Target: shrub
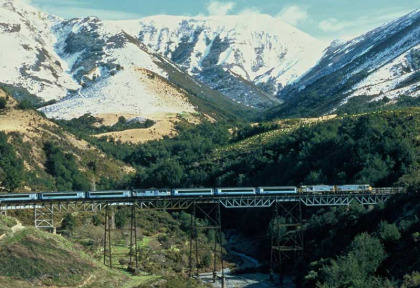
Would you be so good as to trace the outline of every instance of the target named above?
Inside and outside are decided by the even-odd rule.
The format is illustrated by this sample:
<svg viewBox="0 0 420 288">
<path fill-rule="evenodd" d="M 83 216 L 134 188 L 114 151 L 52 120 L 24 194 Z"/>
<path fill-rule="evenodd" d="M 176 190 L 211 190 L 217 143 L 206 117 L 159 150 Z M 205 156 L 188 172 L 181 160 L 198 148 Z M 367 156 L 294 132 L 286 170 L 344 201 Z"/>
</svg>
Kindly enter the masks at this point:
<svg viewBox="0 0 420 288">
<path fill-rule="evenodd" d="M 62 223 L 61 227 L 66 230 L 70 232 L 70 233 L 73 232 L 76 226 L 76 221 L 75 217 L 71 214 L 70 213 L 66 215 L 63 220 Z"/>
<path fill-rule="evenodd" d="M 420 273 L 418 272 L 414 272 L 410 275 L 405 275 L 404 277 L 404 281 L 401 287 L 402 288 L 411 288 L 420 287 Z"/>
<path fill-rule="evenodd" d="M 5 98 L 0 98 L 0 109 L 5 109 L 6 107 L 7 102 Z"/>
<path fill-rule="evenodd" d="M 378 234 L 380 239 L 385 242 L 392 242 L 397 240 L 401 238 L 401 235 L 396 225 L 394 224 L 389 224 L 389 223 L 385 221 L 381 221 L 378 228 Z"/>
<path fill-rule="evenodd" d="M 18 109 L 24 110 L 35 109 L 33 104 L 30 101 L 26 100 L 22 100 L 17 106 Z"/>
</svg>

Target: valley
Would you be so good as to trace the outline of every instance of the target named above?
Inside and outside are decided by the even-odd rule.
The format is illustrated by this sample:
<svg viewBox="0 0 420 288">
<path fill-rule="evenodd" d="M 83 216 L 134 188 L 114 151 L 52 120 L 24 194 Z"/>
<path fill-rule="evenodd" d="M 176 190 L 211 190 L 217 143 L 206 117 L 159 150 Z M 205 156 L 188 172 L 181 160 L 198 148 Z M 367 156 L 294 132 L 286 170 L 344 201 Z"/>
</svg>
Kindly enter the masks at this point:
<svg viewBox="0 0 420 288">
<path fill-rule="evenodd" d="M 207 1 L 208 12 L 167 15 L 146 14 L 147 8 L 162 3 L 143 4 L 139 17 L 90 17 L 90 11 L 100 14 L 107 10 L 87 8 L 96 1 L 83 6 L 81 17 L 60 17 L 48 10 L 48 1 L 0 0 L 0 195 L 0 257 L 0 286 L 8 288 L 24 287 L 64 287 L 189 288 L 222 287 L 221 270 L 226 274 L 226 287 L 295 287 L 414 288 L 420 286 L 420 193 L 420 77 L 420 11 L 417 7 L 392 13 L 379 9 L 359 13 L 383 13 L 376 20 L 363 17 L 340 22 L 336 14 L 327 14 L 342 4 L 285 5 L 277 15 L 264 5 L 241 11 L 237 0 L 231 2 Z M 43 199 L 45 193 L 58 197 L 57 191 L 73 199 Z M 354 25 L 367 25 L 354 36 Z M 78 5 L 75 0 L 53 5 Z M 194 5 L 175 4 L 189 11 Z M 327 34 L 342 37 L 331 42 Z M 214 270 L 218 271 L 216 284 L 212 280 Z"/>
</svg>

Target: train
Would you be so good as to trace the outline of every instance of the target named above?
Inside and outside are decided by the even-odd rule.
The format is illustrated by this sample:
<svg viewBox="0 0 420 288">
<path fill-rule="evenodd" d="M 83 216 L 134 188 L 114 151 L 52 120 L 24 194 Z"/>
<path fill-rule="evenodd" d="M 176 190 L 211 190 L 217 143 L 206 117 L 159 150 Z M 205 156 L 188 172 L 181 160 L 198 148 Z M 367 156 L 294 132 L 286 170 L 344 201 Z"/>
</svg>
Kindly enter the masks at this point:
<svg viewBox="0 0 420 288">
<path fill-rule="evenodd" d="M 128 198 L 167 197 L 197 197 L 220 196 L 230 196 L 275 195 L 305 193 L 317 194 L 330 193 L 372 193 L 372 187 L 368 184 L 353 184 L 349 185 L 304 185 L 299 187 L 293 186 L 248 187 L 230 187 L 208 188 L 159 188 L 123 190 L 93 191 L 78 191 L 56 192 L 30 193 L 0 194 L 0 202 L 27 202 L 39 200 L 46 201 L 71 200 L 81 200 L 86 199 L 90 200 L 99 199 L 124 199 Z"/>
</svg>

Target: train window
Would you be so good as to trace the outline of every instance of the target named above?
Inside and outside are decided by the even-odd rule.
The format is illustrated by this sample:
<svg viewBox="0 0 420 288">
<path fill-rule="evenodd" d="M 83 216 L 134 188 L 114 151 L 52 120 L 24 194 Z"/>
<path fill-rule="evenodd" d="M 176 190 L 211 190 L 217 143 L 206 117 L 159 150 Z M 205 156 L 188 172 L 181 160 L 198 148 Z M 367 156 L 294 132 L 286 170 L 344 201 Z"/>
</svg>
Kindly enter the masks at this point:
<svg viewBox="0 0 420 288">
<path fill-rule="evenodd" d="M 20 194 L 22 195 L 18 194 L 17 195 L 15 194 L 13 195 L 0 195 L 0 198 L 30 198 L 31 196 L 31 194 Z"/>
<path fill-rule="evenodd" d="M 221 192 L 240 192 L 238 193 L 245 192 L 253 192 L 254 190 L 254 188 L 251 188 L 237 189 L 223 188 L 218 190 Z"/>
<path fill-rule="evenodd" d="M 80 195 L 77 193 L 51 193 L 45 194 L 47 193 L 42 193 L 42 196 L 45 197 L 72 197 Z"/>
<path fill-rule="evenodd" d="M 88 192 L 92 195 L 99 196 L 114 195 L 124 195 L 125 192 Z"/>
</svg>

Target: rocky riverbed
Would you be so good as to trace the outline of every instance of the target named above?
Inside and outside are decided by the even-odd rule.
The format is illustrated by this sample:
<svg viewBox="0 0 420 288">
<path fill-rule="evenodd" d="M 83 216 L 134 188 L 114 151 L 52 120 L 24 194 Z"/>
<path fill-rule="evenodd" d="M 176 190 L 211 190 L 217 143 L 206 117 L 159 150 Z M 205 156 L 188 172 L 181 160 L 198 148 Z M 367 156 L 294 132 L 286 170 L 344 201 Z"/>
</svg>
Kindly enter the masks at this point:
<svg viewBox="0 0 420 288">
<path fill-rule="evenodd" d="M 236 273 L 229 268 L 224 268 L 225 282 L 225 288 L 238 288 L 242 287 L 249 288 L 258 288 L 256 287 L 270 288 L 279 287 L 279 282 L 278 275 L 275 275 L 274 282 L 270 280 L 269 274 L 261 273 Z M 262 265 L 258 260 L 246 254 L 234 251 L 229 247 L 234 247 L 235 242 L 240 242 L 244 243 L 244 239 L 238 240 L 238 234 L 233 232 L 226 234 L 228 242 L 226 249 L 230 255 L 234 255 L 237 260 L 235 262 L 237 270 L 244 270 L 253 269 L 257 270 Z M 222 276 L 222 271 L 218 271 L 216 283 L 213 283 L 213 273 L 200 273 L 200 279 L 205 283 L 211 283 L 216 288 L 222 288 L 221 278 Z M 290 278 L 286 278 L 283 287 L 291 288 L 295 287 Z"/>
</svg>

